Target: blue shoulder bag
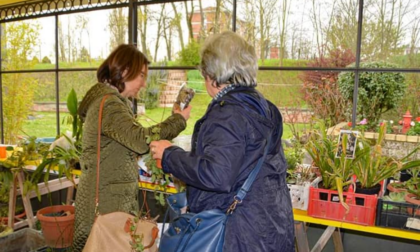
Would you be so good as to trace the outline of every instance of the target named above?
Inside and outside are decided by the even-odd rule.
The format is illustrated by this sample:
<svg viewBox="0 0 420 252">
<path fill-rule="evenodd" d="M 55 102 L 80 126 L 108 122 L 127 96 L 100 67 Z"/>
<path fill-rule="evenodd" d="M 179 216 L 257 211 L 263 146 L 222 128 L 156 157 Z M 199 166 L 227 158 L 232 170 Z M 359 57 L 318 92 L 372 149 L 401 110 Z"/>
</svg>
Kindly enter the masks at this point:
<svg viewBox="0 0 420 252">
<path fill-rule="evenodd" d="M 169 206 L 166 212 L 163 225 L 159 249 L 162 252 L 221 252 L 223 248 L 226 221 L 228 220 L 229 215 L 233 213 L 237 204 L 240 204 L 245 197 L 261 168 L 269 149 L 271 138 L 269 138 L 265 147 L 263 157 L 260 158 L 256 166 L 249 175 L 247 179 L 234 197 L 233 202 L 226 212 L 216 209 L 208 210 L 197 213 L 186 213 L 182 214 L 180 209 L 187 206 L 186 192 L 170 195 L 167 199 Z M 175 217 L 165 232 L 163 232 L 169 211 Z"/>
</svg>

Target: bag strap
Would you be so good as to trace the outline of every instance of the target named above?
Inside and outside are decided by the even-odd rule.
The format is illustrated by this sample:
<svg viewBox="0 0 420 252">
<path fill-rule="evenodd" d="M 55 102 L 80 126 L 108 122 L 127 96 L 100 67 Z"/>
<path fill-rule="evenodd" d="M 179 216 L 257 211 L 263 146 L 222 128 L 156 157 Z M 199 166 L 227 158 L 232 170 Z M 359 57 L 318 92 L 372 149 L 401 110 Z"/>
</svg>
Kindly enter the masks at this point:
<svg viewBox="0 0 420 252">
<path fill-rule="evenodd" d="M 105 101 L 110 95 L 111 94 L 106 94 L 102 99 L 101 103 L 100 103 L 98 119 L 98 126 L 97 145 L 97 159 L 96 178 L 96 186 L 95 205 L 95 213 L 97 217 L 99 214 L 98 206 L 99 202 L 99 185 L 100 159 L 100 145 L 101 135 L 102 117 L 103 109 Z"/>
<path fill-rule="evenodd" d="M 257 164 L 255 168 L 253 169 L 244 183 L 237 193 L 234 197 L 234 201 L 228 209 L 226 214 L 232 214 L 236 207 L 236 205 L 242 203 L 242 202 L 246 195 L 249 191 L 258 174 L 261 169 L 263 163 L 268 153 L 269 148 L 271 144 L 271 131 L 267 138 L 263 156 L 259 159 Z"/>
</svg>

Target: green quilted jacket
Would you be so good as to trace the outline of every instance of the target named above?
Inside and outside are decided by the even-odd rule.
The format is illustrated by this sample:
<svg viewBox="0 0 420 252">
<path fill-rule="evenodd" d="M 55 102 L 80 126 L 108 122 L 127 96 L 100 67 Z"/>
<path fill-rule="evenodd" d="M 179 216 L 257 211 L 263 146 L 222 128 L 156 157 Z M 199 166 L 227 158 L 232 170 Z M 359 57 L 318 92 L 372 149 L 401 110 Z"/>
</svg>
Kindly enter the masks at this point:
<svg viewBox="0 0 420 252">
<path fill-rule="evenodd" d="M 137 157 L 150 151 L 145 137 L 150 135 L 153 127 L 147 128 L 142 127 L 134 118 L 129 100 L 121 96 L 118 91 L 102 83 L 98 83 L 87 92 L 79 107 L 78 113 L 84 123 L 82 142 L 83 150 L 80 158 L 82 173 L 77 190 L 76 199 L 75 228 L 73 247 L 74 251 L 82 251 L 95 218 L 95 206 L 97 141 L 99 106 L 104 95 L 111 94 L 106 100 L 103 108 L 101 136 L 99 198 L 99 213 L 104 214 L 115 211 L 138 212 L 138 172 Z M 161 123 L 161 139 L 173 140 L 186 126 L 186 121 L 180 114 L 174 114 Z"/>
</svg>

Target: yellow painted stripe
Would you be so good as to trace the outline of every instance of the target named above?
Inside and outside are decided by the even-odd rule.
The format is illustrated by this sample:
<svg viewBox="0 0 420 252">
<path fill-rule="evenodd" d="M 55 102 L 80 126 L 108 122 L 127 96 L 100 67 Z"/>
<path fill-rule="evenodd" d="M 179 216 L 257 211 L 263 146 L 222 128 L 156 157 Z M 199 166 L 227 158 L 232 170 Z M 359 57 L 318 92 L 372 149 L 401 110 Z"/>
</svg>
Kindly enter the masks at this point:
<svg viewBox="0 0 420 252">
<path fill-rule="evenodd" d="M 366 226 L 336 221 L 330 220 L 311 217 L 307 215 L 307 211 L 297 209 L 293 209 L 294 217 L 295 221 L 300 221 L 308 223 L 318 224 L 328 226 L 332 226 L 352 230 L 368 233 L 376 234 L 395 237 L 420 241 L 420 232 L 398 229 L 392 228 L 388 228 L 373 226 Z"/>
</svg>

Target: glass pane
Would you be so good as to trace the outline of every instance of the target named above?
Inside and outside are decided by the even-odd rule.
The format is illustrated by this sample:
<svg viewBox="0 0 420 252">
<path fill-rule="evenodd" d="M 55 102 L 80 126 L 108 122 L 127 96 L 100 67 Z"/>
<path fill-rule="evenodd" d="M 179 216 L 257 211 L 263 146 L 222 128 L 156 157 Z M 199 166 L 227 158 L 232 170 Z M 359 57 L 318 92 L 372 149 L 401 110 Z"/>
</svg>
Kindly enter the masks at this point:
<svg viewBox="0 0 420 252">
<path fill-rule="evenodd" d="M 93 85 L 97 83 L 96 75 L 96 71 L 79 71 L 77 72 L 70 72 L 60 73 L 59 84 L 60 82 L 60 89 L 59 93 L 60 99 L 60 133 L 66 133 L 66 131 L 72 131 L 71 123 L 67 120 L 69 115 L 67 107 L 67 98 L 73 88 L 76 93 L 79 103 L 86 93 Z"/>
<path fill-rule="evenodd" d="M 420 117 L 420 73 L 384 72 L 362 72 L 359 84 L 359 88 L 357 116 L 356 122 L 358 127 L 371 131 L 377 132 L 379 125 L 385 121 L 394 123 L 388 127 L 388 133 L 406 133 L 410 127 L 410 121 L 415 121 L 416 118 Z M 406 114 L 411 117 L 403 132 L 403 121 Z M 363 126 L 365 121 L 367 126 Z"/>
<path fill-rule="evenodd" d="M 364 62 L 380 61 L 394 64 L 392 65 L 382 64 L 377 67 L 385 68 L 415 68 L 419 66 L 418 54 L 420 45 L 419 37 L 420 27 L 420 2 L 407 0 L 389 1 L 382 1 L 370 0 L 365 2 L 362 37 L 361 58 Z"/>
<path fill-rule="evenodd" d="M 230 2 L 226 0 L 212 0 L 210 1 L 191 1 L 159 4 L 155 4 L 146 6 L 140 6 L 137 8 L 138 22 L 138 36 L 137 40 L 139 49 L 147 54 L 149 60 L 153 62 L 153 65 L 171 65 L 194 66 L 199 64 L 199 51 L 200 43 L 210 34 L 232 29 L 232 6 Z"/>
<path fill-rule="evenodd" d="M 182 84 L 186 83 L 187 87 L 194 89 L 195 95 L 191 103 L 193 111 L 187 125 L 187 129 L 180 134 L 185 135 L 190 135 L 192 134 L 195 122 L 203 116 L 211 99 L 205 88 L 204 81 L 198 70 L 149 70 L 147 85 L 147 88 L 142 90 L 138 103 L 138 111 L 139 115 L 138 119 L 141 124 L 146 127 L 159 123 L 164 119 L 171 114 L 172 109 L 171 108 L 176 99 L 177 95 Z"/>
<path fill-rule="evenodd" d="M 356 50 L 358 1 L 352 0 L 335 1 L 331 0 L 315 1 L 308 0 L 296 1 L 285 1 L 269 0 L 265 1 L 255 0 L 238 0 L 237 31 L 249 41 L 255 47 L 260 60 L 260 65 L 269 66 L 283 66 L 287 67 L 308 65 L 308 61 L 317 57 L 331 55 L 338 50 L 347 51 L 348 57 L 354 57 Z M 319 61 L 311 67 L 342 67 L 329 62 Z"/>
<path fill-rule="evenodd" d="M 54 137 L 56 134 L 56 116 L 55 112 L 56 108 L 54 101 L 55 83 L 55 75 L 51 73 L 17 73 L 15 74 L 5 74 L 2 76 L 3 92 L 3 110 L 5 137 L 5 142 L 11 144 L 16 143 L 19 137 L 26 135 L 41 137 Z"/>
<path fill-rule="evenodd" d="M 10 22 L 1 24 L 1 46 L 2 70 L 17 70 L 40 69 L 51 69 L 55 68 L 55 21 L 54 17 L 44 17 L 46 18 L 33 19 L 22 21 Z"/>
<path fill-rule="evenodd" d="M 59 25 L 58 29 L 59 37 L 59 64 L 60 68 L 87 68 L 98 67 L 109 54 L 113 48 L 122 43 L 128 43 L 128 8 L 119 8 L 117 9 L 103 10 L 64 15 L 59 16 Z"/>
<path fill-rule="evenodd" d="M 305 79 L 305 73 L 297 71 L 277 71 L 259 70 L 257 78 L 257 88 L 264 96 L 267 99 L 279 108 L 283 117 L 283 121 L 285 124 L 283 138 L 286 139 L 292 138 L 295 134 L 297 138 L 300 133 L 299 133 L 302 129 L 309 128 L 311 123 L 312 110 L 310 104 L 305 99 L 305 91 L 304 87 Z"/>
</svg>

